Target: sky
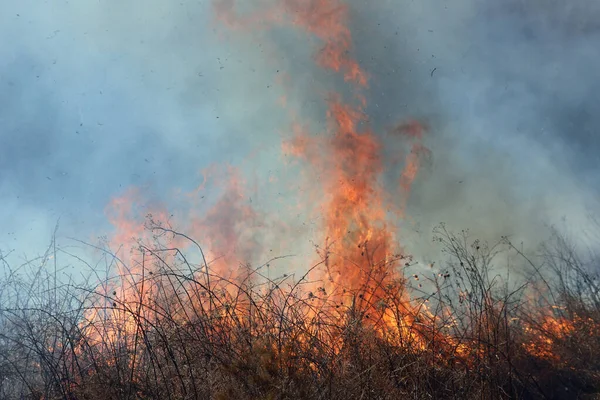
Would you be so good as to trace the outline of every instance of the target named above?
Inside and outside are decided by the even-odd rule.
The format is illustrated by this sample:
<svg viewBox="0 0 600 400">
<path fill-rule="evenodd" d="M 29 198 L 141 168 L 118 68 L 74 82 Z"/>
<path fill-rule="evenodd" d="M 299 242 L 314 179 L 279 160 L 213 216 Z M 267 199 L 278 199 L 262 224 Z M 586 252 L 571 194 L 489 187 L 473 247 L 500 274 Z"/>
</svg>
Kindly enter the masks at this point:
<svg viewBox="0 0 600 400">
<path fill-rule="evenodd" d="M 58 238 L 66 244 L 73 237 L 88 241 L 111 233 L 106 206 L 134 185 L 148 202 L 170 206 L 179 193 L 193 191 L 202 181 L 201 171 L 214 164 L 240 166 L 248 182 L 247 201 L 269 213 L 276 209 L 275 189 L 258 186 L 272 176 L 293 188 L 294 174 L 287 168 L 281 153 L 281 139 L 289 136 L 293 114 L 315 128 L 324 124 L 323 88 L 344 86 L 339 79 L 316 68 L 312 58 L 320 43 L 309 35 L 282 28 L 240 33 L 229 30 L 217 21 L 210 1 L 133 0 L 121 1 L 84 0 L 66 1 L 0 0 L 0 115 L 0 250 L 18 259 L 35 256 L 46 247 L 59 220 Z M 433 228 L 442 221 L 491 241 L 507 234 L 534 245 L 544 238 L 546 226 L 562 223 L 575 233 L 598 208 L 600 157 L 600 115 L 595 111 L 600 99 L 600 2 L 579 0 L 566 4 L 557 0 L 458 1 L 348 0 L 355 57 L 371 78 L 366 95 L 371 125 L 388 151 L 396 149 L 389 128 L 414 117 L 430 127 L 424 140 L 432 155 L 420 172 L 410 198 L 406 221 L 400 222 L 408 250 L 427 255 Z M 307 245 L 314 231 L 300 228 L 309 218 L 298 212 L 295 238 Z M 277 235 L 263 235 L 261 242 L 277 240 Z M 258 7 L 260 2 L 247 0 L 245 7 Z M 286 94 L 286 112 L 279 104 Z"/>
</svg>

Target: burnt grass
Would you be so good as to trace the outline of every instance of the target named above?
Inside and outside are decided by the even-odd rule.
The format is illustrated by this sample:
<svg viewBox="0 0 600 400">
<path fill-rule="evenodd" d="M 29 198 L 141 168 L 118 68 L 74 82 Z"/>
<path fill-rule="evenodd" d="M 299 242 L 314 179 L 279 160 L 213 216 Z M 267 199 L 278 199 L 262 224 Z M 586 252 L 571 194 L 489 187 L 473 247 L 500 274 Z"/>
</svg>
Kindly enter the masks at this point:
<svg viewBox="0 0 600 400">
<path fill-rule="evenodd" d="M 556 232 L 532 260 L 505 238 L 493 247 L 472 239 L 467 232 L 454 233 L 441 226 L 435 231 L 435 241 L 445 252 L 444 269 L 413 274 L 414 262 L 403 256 L 377 263 L 371 261 L 360 267 L 365 275 L 362 286 L 333 293 L 308 278 L 323 265 L 318 263 L 304 276 L 293 274 L 268 279 L 264 274 L 265 266 L 239 265 L 235 278 L 211 270 L 204 260 L 197 265 L 188 261 L 192 252 L 203 254 L 198 244 L 188 237 L 187 250 L 165 246 L 165 239 L 179 233 L 158 227 L 151 243 L 138 242 L 130 266 L 106 248 L 97 247 L 102 262 L 91 266 L 68 249 L 52 243 L 46 254 L 14 268 L 2 257 L 5 274 L 0 284 L 0 399 L 450 399 L 600 399 L 600 301 L 595 257 L 581 259 L 574 245 Z M 67 278 L 62 268 L 72 265 L 92 271 L 83 279 Z M 508 256 L 520 272 L 519 278 L 509 275 L 504 264 Z"/>
</svg>

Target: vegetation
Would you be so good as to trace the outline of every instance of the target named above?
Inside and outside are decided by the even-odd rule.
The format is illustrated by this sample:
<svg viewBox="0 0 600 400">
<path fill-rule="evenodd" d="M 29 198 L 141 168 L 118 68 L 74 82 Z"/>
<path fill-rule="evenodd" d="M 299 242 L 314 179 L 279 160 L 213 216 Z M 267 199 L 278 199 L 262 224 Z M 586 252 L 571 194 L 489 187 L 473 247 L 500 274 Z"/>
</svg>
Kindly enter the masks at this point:
<svg viewBox="0 0 600 400">
<path fill-rule="evenodd" d="M 595 257 L 583 260 L 574 246 L 558 233 L 543 247 L 541 258 L 530 259 L 506 238 L 493 247 L 471 239 L 467 232 L 454 233 L 440 225 L 434 239 L 448 254 L 444 269 L 419 271 L 410 258 L 399 255 L 384 263 L 366 262 L 363 270 L 384 269 L 402 259 L 404 277 L 382 285 L 377 273 L 358 289 L 331 292 L 327 286 L 308 278 L 322 266 L 317 263 L 305 276 L 289 275 L 269 279 L 261 273 L 266 267 L 241 266 L 235 279 L 215 274 L 204 260 L 197 265 L 188 261 L 190 252 L 202 252 L 192 239 L 156 225 L 153 243 L 139 243 L 130 265 L 103 247 L 104 277 L 95 265 L 85 283 L 57 279 L 62 276 L 57 259 L 85 263 L 67 250 L 53 245 L 44 256 L 13 270 L 5 261 L 6 273 L 0 287 L 0 399 L 242 399 L 551 399 L 600 398 L 600 294 Z M 164 239 L 175 235 L 189 242 L 177 249 L 164 245 Z M 518 278 L 505 264 L 506 259 L 522 272 Z"/>
</svg>

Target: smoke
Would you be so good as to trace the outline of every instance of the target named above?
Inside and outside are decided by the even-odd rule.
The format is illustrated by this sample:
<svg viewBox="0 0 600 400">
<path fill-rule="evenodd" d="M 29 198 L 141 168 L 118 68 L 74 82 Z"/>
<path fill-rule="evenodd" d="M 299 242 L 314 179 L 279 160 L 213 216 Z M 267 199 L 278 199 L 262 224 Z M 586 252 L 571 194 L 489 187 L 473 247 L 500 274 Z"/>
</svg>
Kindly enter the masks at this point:
<svg viewBox="0 0 600 400">
<path fill-rule="evenodd" d="M 28 253 L 45 247 L 57 219 L 61 218 L 61 235 L 89 238 L 110 231 L 104 207 L 133 185 L 143 187 L 148 202 L 168 203 L 176 214 L 178 193 L 194 190 L 202 180 L 200 171 L 212 164 L 232 164 L 243 169 L 249 189 L 245 201 L 263 210 L 290 214 L 287 232 L 291 239 L 308 244 L 319 225 L 307 211 L 291 212 L 297 194 L 310 189 L 281 149 L 281 140 L 292 136 L 292 123 L 317 133 L 325 126 L 324 98 L 330 90 L 351 91 L 341 79 L 316 67 L 312 59 L 320 46 L 318 40 L 288 27 L 238 32 L 217 21 L 211 4 L 187 1 L 65 2 L 48 4 L 25 0 L 0 5 L 0 34 L 7 39 L 0 47 L 0 196 L 0 249 Z M 586 0 L 567 5 L 557 1 L 502 2 L 376 1 L 349 1 L 354 54 L 370 78 L 367 92 L 369 123 L 380 136 L 390 160 L 403 148 L 389 132 L 400 123 L 417 118 L 429 127 L 425 142 L 432 155 L 421 169 L 410 197 L 401 239 L 408 251 L 427 255 L 433 226 L 443 221 L 456 228 L 470 228 L 473 235 L 492 240 L 507 234 L 534 245 L 545 237 L 545 226 L 565 218 L 576 227 L 584 223 L 588 209 L 596 207 L 600 117 L 592 109 L 599 99 L 597 73 L 600 63 L 594 43 L 598 43 L 600 6 Z M 281 231 L 269 234 L 266 224 L 260 242 L 279 240 Z M 392 173 L 385 184 L 398 185 Z"/>
<path fill-rule="evenodd" d="M 271 137 L 277 121 L 258 116 L 268 114 L 269 95 L 258 95 L 266 74 L 259 49 L 230 45 L 214 31 L 211 6 L 194 2 L 138 1 L 111 3 L 86 1 L 40 4 L 31 0 L 17 3 L 3 2 L 0 8 L 0 35 L 14 39 L 2 41 L 0 56 L 3 61 L 0 71 L 0 193 L 2 234 L 0 248 L 19 257 L 43 250 L 49 241 L 55 224 L 60 217 L 60 236 L 91 240 L 110 231 L 105 212 L 106 204 L 133 185 L 143 187 L 149 203 L 168 200 L 179 190 L 193 190 L 202 179 L 200 171 L 212 163 L 239 163 L 257 141 L 254 132 L 261 132 L 262 137 Z"/>
<path fill-rule="evenodd" d="M 571 3 L 530 1 L 488 2 L 463 1 L 456 3 L 430 1 L 390 2 L 355 2 L 355 37 L 360 60 L 373 77 L 370 95 L 371 118 L 383 128 L 391 126 L 397 119 L 422 118 L 430 127 L 427 145 L 433 154 L 429 166 L 423 169 L 411 195 L 409 214 L 412 220 L 406 227 L 405 239 L 412 242 L 412 249 L 426 254 L 431 249 L 426 239 L 435 225 L 444 222 L 455 229 L 468 228 L 474 236 L 493 241 L 505 235 L 532 248 L 548 235 L 547 225 L 561 224 L 562 218 L 582 236 L 588 213 L 597 209 L 599 127 L 600 119 L 592 111 L 599 98 L 596 73 L 600 60 L 594 48 L 600 33 L 597 21 L 600 10 L 597 4 L 587 1 Z"/>
</svg>

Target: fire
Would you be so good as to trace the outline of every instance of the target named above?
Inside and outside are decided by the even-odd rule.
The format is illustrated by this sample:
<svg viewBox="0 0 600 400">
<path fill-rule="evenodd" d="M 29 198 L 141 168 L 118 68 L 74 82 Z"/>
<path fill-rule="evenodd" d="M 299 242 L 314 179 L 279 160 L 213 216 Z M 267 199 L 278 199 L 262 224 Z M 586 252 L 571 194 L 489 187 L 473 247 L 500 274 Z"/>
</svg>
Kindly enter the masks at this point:
<svg viewBox="0 0 600 400">
<path fill-rule="evenodd" d="M 323 233 L 325 242 L 321 249 L 321 255 L 326 258 L 329 292 L 345 291 L 353 293 L 369 284 L 382 285 L 397 279 L 395 262 L 388 262 L 400 250 L 394 248 L 394 230 L 387 221 L 386 210 L 394 207 L 384 203 L 384 194 L 380 179 L 384 169 L 380 141 L 374 133 L 365 127 L 368 118 L 364 110 L 367 105 L 362 90 L 368 86 L 368 75 L 351 56 L 353 47 L 351 31 L 348 26 L 349 18 L 347 5 L 340 1 L 331 0 L 301 1 L 287 0 L 276 4 L 265 12 L 263 21 L 282 23 L 287 20 L 292 26 L 297 27 L 318 38 L 323 43 L 316 57 L 317 63 L 324 68 L 342 74 L 345 80 L 354 86 L 354 103 L 345 100 L 340 94 L 332 93 L 327 101 L 328 106 L 327 117 L 329 127 L 326 135 L 317 138 L 295 124 L 293 140 L 284 144 L 285 151 L 300 158 L 316 170 L 326 170 L 326 177 L 322 179 L 322 197 L 318 200 L 323 219 Z M 250 26 L 258 14 L 241 17 L 235 11 L 235 3 L 228 1 L 215 3 L 219 18 L 231 26 L 239 27 Z M 419 165 L 418 156 L 425 148 L 416 143 L 407 158 L 406 169 L 402 176 L 400 185 L 406 195 L 418 171 Z M 408 131 L 414 137 L 420 138 L 423 129 L 418 123 L 412 123 Z"/>
<path fill-rule="evenodd" d="M 567 320 L 546 316 L 543 320 L 542 325 L 534 328 L 534 327 L 527 326 L 524 330 L 532 335 L 532 339 L 524 344 L 525 349 L 531 354 L 539 357 L 555 361 L 560 361 L 559 355 L 555 353 L 553 348 L 554 346 L 555 340 L 563 338 L 573 330 L 572 324 Z"/>
<path fill-rule="evenodd" d="M 348 6 L 339 0 L 314 0 L 310 1 L 290 0 L 284 0 L 285 11 L 291 16 L 292 24 L 303 28 L 320 39 L 324 44 L 318 54 L 317 59 L 320 65 L 336 72 L 342 72 L 346 80 L 366 87 L 368 78 L 356 60 L 352 59 L 349 54 L 352 49 L 352 37 L 348 25 Z"/>
<path fill-rule="evenodd" d="M 41 287 L 22 285 L 16 273 L 15 298 L 25 297 L 26 310 L 3 309 L 8 322 L 26 335 L 2 338 L 1 346 L 24 351 L 15 359 L 36 371 L 36 379 L 57 395 L 49 398 L 304 398 L 538 398 L 552 397 L 553 379 L 562 387 L 581 373 L 584 387 L 600 382 L 598 304 L 590 308 L 580 294 L 559 288 L 555 296 L 545 279 L 515 283 L 493 272 L 497 247 L 489 248 L 464 234 L 437 238 L 449 255 L 445 266 L 416 269 L 398 222 L 410 218 L 409 200 L 431 151 L 425 146 L 432 129 L 418 120 L 401 121 L 386 132 L 377 132 L 369 114 L 369 75 L 355 58 L 349 6 L 342 0 L 257 0 L 258 9 L 244 0 L 213 0 L 217 20 L 232 31 L 279 28 L 295 29 L 319 43 L 314 55 L 315 66 L 345 88 L 326 91 L 322 81 L 315 91 L 322 114 L 304 120 L 302 107 L 294 110 L 293 77 L 284 72 L 273 78 L 284 92 L 275 101 L 291 119 L 279 147 L 285 167 L 297 168 L 292 189 L 308 186 L 291 193 L 297 204 L 266 210 L 251 199 L 265 186 L 283 192 L 289 189 L 287 175 L 275 172 L 259 178 L 256 171 L 228 165 L 214 165 L 202 170 L 199 185 L 169 193 L 169 207 L 146 197 L 142 188 L 131 188 L 112 200 L 104 211 L 115 232 L 97 249 L 103 253 L 107 274 L 93 291 L 67 282 L 64 302 L 45 298 L 49 282 L 44 274 Z M 299 241 L 310 239 L 315 251 L 290 260 L 275 248 L 286 240 Z M 314 225 L 317 233 L 296 230 L 301 215 Z M 42 297 L 41 307 L 26 297 L 32 294 Z M 597 302 L 597 281 L 591 281 L 592 295 Z M 521 250 L 513 248 L 542 276 Z M 4 355 L 3 366 L 11 367 L 12 359 Z M 274 272 L 271 263 L 286 263 Z M 256 159 L 264 148 L 247 156 Z M 82 293 L 82 305 L 73 299 Z"/>
<path fill-rule="evenodd" d="M 134 204 L 141 197 L 134 189 L 112 202 L 108 215 L 116 230 L 111 243 L 135 245 L 141 250 L 119 263 L 119 275 L 134 278 L 104 289 L 101 295 L 114 304 L 101 310 L 92 309 L 85 315 L 91 326 L 97 321 L 103 321 L 104 331 L 89 332 L 93 338 L 102 339 L 106 346 L 138 335 L 141 307 L 154 301 L 165 278 L 149 277 L 167 265 L 186 265 L 192 272 L 179 287 L 187 295 L 186 302 L 171 305 L 169 319 L 176 322 L 189 321 L 188 310 L 206 309 L 214 330 L 234 335 L 233 326 L 259 336 L 280 336 L 284 320 L 274 321 L 265 316 L 273 309 L 281 310 L 281 316 L 293 306 L 302 326 L 286 328 L 295 332 L 295 341 L 302 346 L 313 346 L 317 337 L 337 352 L 344 351 L 344 332 L 336 331 L 341 321 L 348 325 L 366 323 L 388 342 L 418 352 L 433 351 L 462 359 L 465 365 L 472 366 L 490 350 L 470 336 L 458 337 L 448 333 L 458 325 L 450 310 L 431 312 L 426 305 L 411 298 L 401 268 L 411 262 L 400 244 L 396 220 L 405 216 L 409 196 L 423 159 L 430 154 L 423 142 L 428 127 L 417 121 L 402 122 L 393 131 L 392 137 L 408 146 L 393 197 L 381 182 L 386 169 L 381 136 L 371 129 L 367 112 L 368 75 L 354 58 L 348 6 L 339 0 L 281 0 L 262 10 L 239 14 L 234 0 L 215 1 L 215 9 L 218 20 L 232 29 L 248 29 L 263 25 L 289 24 L 319 39 L 322 45 L 314 58 L 320 67 L 340 75 L 352 90 L 351 99 L 332 91 L 325 100 L 327 124 L 322 134 L 313 134 L 303 121 L 293 121 L 291 139 L 282 141 L 281 151 L 293 156 L 303 170 L 318 177 L 305 207 L 318 209 L 321 223 L 316 260 L 303 260 L 314 267 L 302 279 L 292 282 L 286 277 L 280 280 L 263 279 L 243 262 L 256 260 L 262 244 L 251 233 L 260 227 L 264 216 L 247 203 L 243 175 L 233 167 L 217 179 L 225 182 L 221 196 L 208 211 L 192 209 L 185 219 L 177 222 L 181 230 L 199 238 L 208 251 L 194 268 L 174 250 L 193 244 L 170 229 L 170 216 L 163 208 L 152 212 L 154 226 L 149 232 L 163 240 L 164 254 L 158 254 L 141 244 L 148 231 L 135 212 Z M 530 352 L 551 358 L 553 342 L 548 336 L 539 336 L 523 346 Z M 543 328 L 554 335 L 562 335 L 569 328 L 559 319 L 547 319 Z M 214 169 L 205 171 L 204 181 L 189 197 L 195 199 L 203 192 Z M 144 323 L 150 323 L 158 316 L 145 310 Z M 486 315 L 482 323 L 492 325 L 494 321 Z M 285 95 L 278 101 L 287 108 L 288 102 Z M 269 176 L 269 182 L 276 185 L 280 180 Z M 169 271 L 179 277 L 184 273 Z M 460 305 L 465 298 L 461 290 Z M 299 288 L 302 280 L 308 283 Z"/>
<path fill-rule="evenodd" d="M 262 24 L 288 24 L 316 37 L 322 44 L 315 58 L 318 65 L 342 76 L 353 88 L 353 99 L 345 99 L 340 93 L 331 93 L 326 100 L 327 133 L 315 136 L 299 121 L 293 125 L 294 139 L 282 143 L 283 151 L 294 156 L 309 170 L 323 170 L 320 189 L 310 202 L 317 205 L 322 221 L 322 244 L 317 248 L 324 267 L 315 271 L 318 280 L 325 283 L 307 288 L 313 299 L 321 299 L 321 307 L 354 307 L 358 312 L 372 314 L 373 324 L 382 326 L 382 331 L 392 326 L 400 336 L 413 337 L 417 342 L 416 332 L 408 331 L 416 314 L 406 294 L 402 292 L 402 312 L 393 313 L 381 306 L 387 299 L 390 288 L 404 286 L 398 267 L 405 258 L 396 244 L 395 225 L 388 220 L 390 210 L 403 210 L 412 184 L 418 173 L 420 155 L 428 150 L 420 143 L 425 129 L 418 122 L 411 122 L 396 129 L 400 141 L 404 137 L 414 141 L 399 182 L 402 200 L 400 206 L 388 203 L 381 180 L 384 167 L 381 139 L 368 127 L 367 104 L 363 91 L 368 87 L 368 75 L 352 57 L 353 43 L 349 23 L 349 7 L 340 0 L 286 0 L 269 5 L 266 9 L 239 15 L 234 0 L 215 1 L 215 11 L 219 21 L 232 29 L 250 29 Z M 260 215 L 244 201 L 244 182 L 239 172 L 230 167 L 222 196 L 211 209 L 200 215 L 192 208 L 188 220 L 178 221 L 182 230 L 202 239 L 209 252 L 203 255 L 201 269 L 208 276 L 208 270 L 239 284 L 249 278 L 247 269 L 239 264 L 253 259 L 261 244 L 254 241 L 251 231 L 259 225 Z M 100 319 L 117 321 L 119 329 L 101 333 L 105 341 L 116 341 L 122 334 L 135 335 L 137 321 L 133 320 L 130 305 L 151 302 L 152 286 L 147 281 L 152 268 L 145 257 L 158 257 L 143 246 L 144 240 L 150 239 L 144 222 L 134 211 L 142 199 L 139 192 L 133 189 L 112 202 L 106 213 L 116 230 L 110 245 L 136 247 L 137 251 L 124 255 L 117 265 L 121 281 L 103 289 L 102 295 L 112 304 L 106 316 L 93 309 L 86 315 L 88 322 Z M 171 220 L 165 209 L 152 211 L 152 222 L 168 232 Z M 185 245 L 181 237 L 168 236 L 164 248 L 174 248 Z M 161 259 L 162 264 L 177 263 L 177 255 L 167 252 Z M 204 180 L 192 197 L 197 196 L 205 187 L 208 175 L 216 171 L 204 170 Z M 230 284 L 224 284 L 220 289 L 231 295 L 236 289 Z"/>
</svg>

